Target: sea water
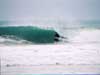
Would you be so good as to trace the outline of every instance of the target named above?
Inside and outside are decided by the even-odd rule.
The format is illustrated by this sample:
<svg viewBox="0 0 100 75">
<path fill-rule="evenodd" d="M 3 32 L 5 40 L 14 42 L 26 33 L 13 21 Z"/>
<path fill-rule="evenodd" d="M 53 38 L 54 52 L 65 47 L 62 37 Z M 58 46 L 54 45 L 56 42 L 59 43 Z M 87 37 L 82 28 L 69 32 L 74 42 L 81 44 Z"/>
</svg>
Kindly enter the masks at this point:
<svg viewBox="0 0 100 75">
<path fill-rule="evenodd" d="M 19 39 L 18 37 L 9 38 L 8 36 L 7 38 L 0 36 L 0 53 L 2 69 L 1 71 L 2 75 L 6 75 L 25 74 L 30 74 L 39 73 L 37 74 L 44 73 L 66 73 L 72 73 L 70 74 L 77 73 L 81 73 L 96 74 L 100 73 L 100 21 L 93 21 L 95 20 L 89 21 L 70 21 L 72 22 L 66 21 L 53 20 L 55 21 L 48 20 L 44 21 L 40 21 L 34 20 L 36 21 L 0 21 L 0 26 L 34 26 L 46 29 L 52 29 L 56 31 L 62 36 L 66 37 L 66 39 L 61 39 L 61 41 L 55 43 L 49 44 L 41 44 L 41 45 L 29 42 L 29 41 L 23 39 Z"/>
</svg>

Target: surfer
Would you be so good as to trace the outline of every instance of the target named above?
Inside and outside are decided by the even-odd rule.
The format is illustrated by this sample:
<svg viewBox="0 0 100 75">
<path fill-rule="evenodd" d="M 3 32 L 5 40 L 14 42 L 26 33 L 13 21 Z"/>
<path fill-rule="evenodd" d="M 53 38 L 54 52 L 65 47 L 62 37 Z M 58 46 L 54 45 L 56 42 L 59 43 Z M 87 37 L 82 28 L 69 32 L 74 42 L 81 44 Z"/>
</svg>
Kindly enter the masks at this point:
<svg viewBox="0 0 100 75">
<path fill-rule="evenodd" d="M 54 39 L 56 42 L 61 41 L 59 39 L 60 35 L 56 32 L 55 31 L 55 35 Z"/>
<path fill-rule="evenodd" d="M 67 39 L 65 37 L 61 36 L 55 31 L 55 36 L 54 40 L 57 42 L 61 41 L 61 39 Z"/>
</svg>

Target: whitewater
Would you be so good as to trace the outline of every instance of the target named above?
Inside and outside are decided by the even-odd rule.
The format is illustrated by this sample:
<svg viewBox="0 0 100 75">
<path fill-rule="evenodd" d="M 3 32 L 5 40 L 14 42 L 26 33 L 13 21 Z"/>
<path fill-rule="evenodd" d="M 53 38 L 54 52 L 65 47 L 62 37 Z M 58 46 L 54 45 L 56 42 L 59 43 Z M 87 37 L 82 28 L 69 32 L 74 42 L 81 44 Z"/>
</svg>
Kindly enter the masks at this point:
<svg viewBox="0 0 100 75">
<path fill-rule="evenodd" d="M 89 74 L 99 74 L 100 72 L 100 34 L 99 23 L 98 25 L 93 24 L 91 25 L 77 22 L 65 23 L 67 22 L 62 22 L 56 21 L 58 22 L 53 21 L 52 23 L 52 21 L 40 22 L 35 21 L 33 24 L 33 21 L 30 25 L 48 29 L 52 29 L 56 30 L 59 34 L 67 38 L 68 39 L 60 39 L 63 41 L 53 43 L 51 44 L 38 44 L 32 43 L 28 41 L 14 37 L 13 38 L 13 39 L 8 37 L 6 38 L 1 36 L 0 39 L 0 48 L 1 66 L 1 71 L 2 75 L 6 75 L 31 74 L 52 74 L 65 74 L 63 73 L 76 74 L 86 73 Z M 15 23 L 11 23 L 7 25 L 8 26 L 15 25 L 13 26 L 18 26 L 23 25 L 27 26 L 26 22 L 21 24 L 13 22 Z M 6 26 L 6 25 L 2 25 L 5 26 Z M 29 23 L 28 25 L 29 26 Z"/>
</svg>

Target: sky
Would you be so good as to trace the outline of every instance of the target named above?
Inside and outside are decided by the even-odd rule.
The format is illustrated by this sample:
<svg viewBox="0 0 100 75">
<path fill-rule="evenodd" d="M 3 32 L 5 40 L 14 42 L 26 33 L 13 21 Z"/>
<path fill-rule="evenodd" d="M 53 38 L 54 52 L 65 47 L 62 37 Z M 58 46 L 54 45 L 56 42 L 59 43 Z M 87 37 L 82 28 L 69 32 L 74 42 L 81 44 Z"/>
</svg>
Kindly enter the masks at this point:
<svg viewBox="0 0 100 75">
<path fill-rule="evenodd" d="M 60 19 L 71 20 L 82 20 L 86 19 L 89 20 L 93 19 L 100 20 L 100 0 L 0 0 L 0 20 L 11 19 L 26 19 L 41 18 L 54 18 L 58 19 L 62 18 Z"/>
</svg>

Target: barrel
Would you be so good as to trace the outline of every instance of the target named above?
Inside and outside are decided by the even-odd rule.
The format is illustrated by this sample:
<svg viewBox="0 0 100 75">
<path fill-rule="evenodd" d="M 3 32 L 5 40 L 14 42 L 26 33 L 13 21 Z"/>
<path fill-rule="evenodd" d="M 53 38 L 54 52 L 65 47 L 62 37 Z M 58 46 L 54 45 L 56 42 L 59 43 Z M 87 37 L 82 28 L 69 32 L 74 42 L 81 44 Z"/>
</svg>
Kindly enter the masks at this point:
<svg viewBox="0 0 100 75">
<path fill-rule="evenodd" d="M 30 26 L 7 26 L 9 27 L 6 26 L 4 27 L 0 27 L 0 36 L 6 35 L 10 35 L 8 36 L 12 35 L 25 40 L 35 43 L 54 43 L 55 42 L 55 38 L 56 32 L 53 30 L 44 29 L 36 27 Z"/>
</svg>

